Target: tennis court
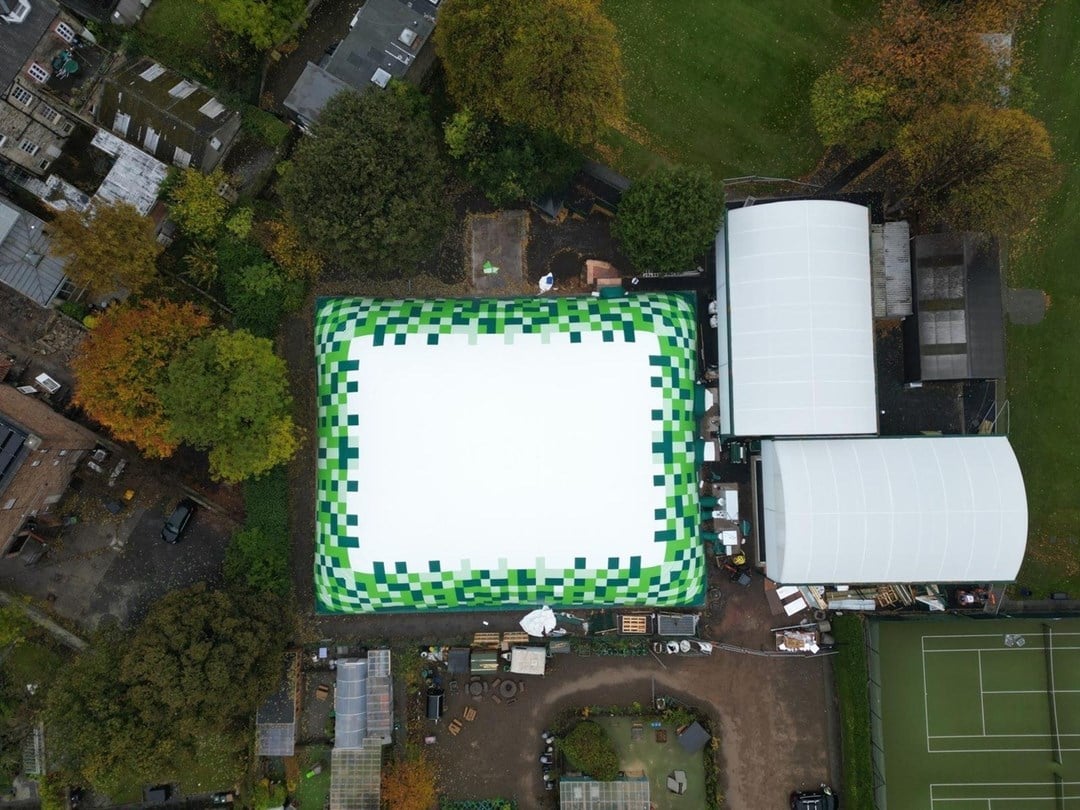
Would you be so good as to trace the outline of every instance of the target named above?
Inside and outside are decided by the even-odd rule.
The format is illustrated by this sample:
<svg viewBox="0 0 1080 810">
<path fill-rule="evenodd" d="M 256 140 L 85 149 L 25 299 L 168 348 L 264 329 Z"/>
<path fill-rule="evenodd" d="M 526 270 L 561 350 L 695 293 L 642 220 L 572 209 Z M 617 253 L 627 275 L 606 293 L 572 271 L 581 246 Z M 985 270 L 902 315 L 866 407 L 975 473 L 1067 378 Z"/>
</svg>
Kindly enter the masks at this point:
<svg viewBox="0 0 1080 810">
<path fill-rule="evenodd" d="M 871 698 L 877 810 L 1056 810 L 1080 810 L 1080 620 L 977 620 L 945 619 L 920 621 L 876 621 L 871 624 Z"/>
</svg>

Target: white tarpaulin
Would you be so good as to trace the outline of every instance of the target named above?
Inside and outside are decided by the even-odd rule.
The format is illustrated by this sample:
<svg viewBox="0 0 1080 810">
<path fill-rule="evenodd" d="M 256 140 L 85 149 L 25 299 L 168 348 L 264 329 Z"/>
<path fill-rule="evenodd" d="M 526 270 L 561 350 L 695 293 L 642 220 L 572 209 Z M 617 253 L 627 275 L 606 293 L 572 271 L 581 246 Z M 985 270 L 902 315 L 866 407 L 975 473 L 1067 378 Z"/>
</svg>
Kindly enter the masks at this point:
<svg viewBox="0 0 1080 810">
<path fill-rule="evenodd" d="M 536 675 L 544 675 L 546 667 L 546 647 L 514 647 L 511 652 L 510 672 L 515 674 Z"/>
<path fill-rule="evenodd" d="M 546 606 L 529 612 L 520 622 L 520 627 L 532 637 L 540 638 L 550 633 L 555 629 L 557 622 L 556 616 L 550 607 Z"/>
<path fill-rule="evenodd" d="M 767 575 L 778 584 L 974 582 L 1009 582 L 1015 578 L 1025 551 L 1027 532 L 1027 502 L 1021 471 L 1007 438 L 1000 436 L 941 436 L 764 441 L 761 446 L 762 488 Z"/>
</svg>

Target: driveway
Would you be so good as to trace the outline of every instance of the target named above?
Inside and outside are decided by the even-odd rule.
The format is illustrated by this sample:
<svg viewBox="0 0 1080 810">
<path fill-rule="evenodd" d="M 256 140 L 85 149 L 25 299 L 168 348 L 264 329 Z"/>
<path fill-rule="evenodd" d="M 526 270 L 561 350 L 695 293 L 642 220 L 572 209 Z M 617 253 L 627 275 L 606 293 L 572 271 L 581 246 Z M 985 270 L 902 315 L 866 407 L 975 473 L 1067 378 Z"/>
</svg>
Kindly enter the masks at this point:
<svg viewBox="0 0 1080 810">
<path fill-rule="evenodd" d="M 168 485 L 154 475 L 154 468 L 135 461 L 120 478 L 115 488 L 108 488 L 103 480 L 89 477 L 78 492 L 70 492 L 53 513 L 60 519 L 76 515 L 78 522 L 64 527 L 58 536 L 49 540 L 47 556 L 28 568 L 19 558 L 0 558 L 0 590 L 27 595 L 89 632 L 104 619 L 110 618 L 126 625 L 142 616 L 148 607 L 168 591 L 205 581 L 219 583 L 225 550 L 236 523 L 218 510 L 199 509 L 180 543 L 168 545 L 159 538 L 166 513 L 183 494 L 179 487 Z M 116 516 L 104 509 L 103 500 L 120 500 L 127 488 L 135 495 Z"/>
</svg>

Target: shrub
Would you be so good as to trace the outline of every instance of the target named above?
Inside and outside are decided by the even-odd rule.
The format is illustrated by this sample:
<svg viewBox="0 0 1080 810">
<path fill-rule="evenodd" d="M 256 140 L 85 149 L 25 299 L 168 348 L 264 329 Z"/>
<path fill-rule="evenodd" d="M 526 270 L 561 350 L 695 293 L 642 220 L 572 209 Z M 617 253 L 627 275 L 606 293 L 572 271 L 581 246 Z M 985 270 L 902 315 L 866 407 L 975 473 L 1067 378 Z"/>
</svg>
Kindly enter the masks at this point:
<svg viewBox="0 0 1080 810">
<path fill-rule="evenodd" d="M 226 578 L 232 583 L 244 584 L 258 592 L 268 592 L 285 597 L 291 588 L 288 507 L 288 483 L 285 467 L 278 466 L 262 476 L 244 481 L 244 495 L 247 514 L 244 527 L 233 536 L 227 549 L 224 570 Z"/>
<path fill-rule="evenodd" d="M 276 149 L 282 145 L 288 137 L 290 130 L 289 126 L 270 113 L 255 106 L 249 106 L 244 109 L 241 124 L 243 131 L 261 143 L 271 148 Z"/>
<path fill-rule="evenodd" d="M 599 781 L 610 781 L 615 779 L 619 773 L 618 757 L 613 743 L 601 725 L 590 721 L 582 721 L 560 742 L 560 749 L 572 768 L 580 771 Z"/>
</svg>

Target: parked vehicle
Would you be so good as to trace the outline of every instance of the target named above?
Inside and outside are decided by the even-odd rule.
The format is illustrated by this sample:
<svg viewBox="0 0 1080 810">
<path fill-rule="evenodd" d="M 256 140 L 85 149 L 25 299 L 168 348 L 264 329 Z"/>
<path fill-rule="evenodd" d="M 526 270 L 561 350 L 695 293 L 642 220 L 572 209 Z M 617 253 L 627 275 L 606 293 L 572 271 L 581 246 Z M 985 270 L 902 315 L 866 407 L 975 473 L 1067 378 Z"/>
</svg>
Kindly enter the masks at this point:
<svg viewBox="0 0 1080 810">
<path fill-rule="evenodd" d="M 161 531 L 161 539 L 170 544 L 178 543 L 197 509 L 197 505 L 191 499 L 185 498 L 178 503 L 176 507 L 167 519 Z"/>
<path fill-rule="evenodd" d="M 823 784 L 818 789 L 809 791 L 794 791 L 791 795 L 791 810 L 839 810 L 839 802 L 831 788 Z"/>
</svg>

